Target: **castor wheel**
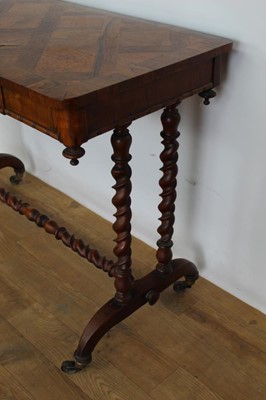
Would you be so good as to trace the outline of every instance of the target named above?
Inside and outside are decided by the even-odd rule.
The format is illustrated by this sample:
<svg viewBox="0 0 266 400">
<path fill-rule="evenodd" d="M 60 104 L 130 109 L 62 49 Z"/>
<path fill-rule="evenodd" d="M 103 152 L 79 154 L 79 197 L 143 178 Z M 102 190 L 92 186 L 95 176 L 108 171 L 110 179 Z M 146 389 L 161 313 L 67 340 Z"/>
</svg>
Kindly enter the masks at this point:
<svg viewBox="0 0 266 400">
<path fill-rule="evenodd" d="M 61 366 L 61 370 L 65 373 L 69 374 L 73 374 L 78 372 L 82 370 L 82 369 L 86 367 L 86 365 L 81 365 L 76 362 L 77 361 L 65 360 L 67 361 L 63 361 Z"/>
<path fill-rule="evenodd" d="M 78 372 L 85 368 L 91 361 L 92 359 L 91 355 L 90 355 L 86 357 L 78 357 L 75 351 L 74 355 L 74 359 L 76 360 L 67 360 L 62 362 L 61 369 L 64 373 L 71 374 L 77 373 Z"/>
<path fill-rule="evenodd" d="M 177 281 L 173 284 L 173 288 L 175 292 L 185 291 L 186 289 L 192 287 L 187 285 L 186 281 Z"/>
<path fill-rule="evenodd" d="M 186 276 L 185 279 L 186 280 L 179 281 L 181 280 L 176 281 L 173 285 L 173 288 L 175 292 L 178 292 L 183 291 L 187 289 L 192 287 L 199 276 L 197 272 L 196 274 L 190 276 Z"/>
<path fill-rule="evenodd" d="M 10 177 L 10 181 L 12 185 L 17 185 L 21 182 L 23 177 L 23 173 L 15 173 L 17 174 Z"/>
</svg>

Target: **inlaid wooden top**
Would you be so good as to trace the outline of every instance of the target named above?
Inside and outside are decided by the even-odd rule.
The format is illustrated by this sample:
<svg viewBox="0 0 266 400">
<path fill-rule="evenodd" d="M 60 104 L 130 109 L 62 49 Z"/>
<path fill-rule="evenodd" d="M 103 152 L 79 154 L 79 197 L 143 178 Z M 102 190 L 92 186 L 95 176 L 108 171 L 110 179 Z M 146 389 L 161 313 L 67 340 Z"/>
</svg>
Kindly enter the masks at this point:
<svg viewBox="0 0 266 400">
<path fill-rule="evenodd" d="M 76 146 L 92 137 L 109 129 L 122 121 L 133 119 L 159 108 L 176 98 L 183 98 L 204 88 L 212 87 L 219 82 L 218 71 L 220 57 L 231 50 L 231 41 L 185 29 L 103 11 L 58 0 L 0 0 L 0 85 L 1 89 L 0 104 L 0 111 L 21 119 L 63 142 L 67 146 Z"/>
</svg>

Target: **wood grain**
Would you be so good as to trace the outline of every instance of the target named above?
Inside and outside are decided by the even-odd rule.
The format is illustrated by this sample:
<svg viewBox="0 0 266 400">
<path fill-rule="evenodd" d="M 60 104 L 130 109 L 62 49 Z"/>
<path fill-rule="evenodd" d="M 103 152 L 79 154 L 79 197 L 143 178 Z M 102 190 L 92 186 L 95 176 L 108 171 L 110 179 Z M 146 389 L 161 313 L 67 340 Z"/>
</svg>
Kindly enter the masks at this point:
<svg viewBox="0 0 266 400">
<path fill-rule="evenodd" d="M 8 372 L 13 375 L 23 389 L 25 388 L 33 397 L 30 398 L 58 400 L 64 392 L 64 398 L 67 400 L 77 397 L 83 400 L 90 398 L 83 393 L 80 389 L 70 382 L 66 381 L 59 370 L 46 358 L 29 342 L 17 331 L 8 322 L 4 320 L 0 322 L 1 338 L 1 363 Z"/>
<path fill-rule="evenodd" d="M 177 27 L 126 16 L 58 0 L 22 0 L 12 1 L 0 0 L 0 111 L 28 124 L 62 142 L 67 147 L 63 155 L 75 161 L 84 154 L 81 144 L 100 134 L 173 103 L 177 100 L 211 88 L 219 84 L 221 58 L 231 50 L 232 44 L 230 40 Z"/>
<path fill-rule="evenodd" d="M 85 370 L 74 376 L 66 376 L 58 370 L 63 357 L 70 356 L 70 350 L 89 316 L 113 294 L 113 282 L 99 271 L 91 268 L 85 261 L 72 252 L 68 252 L 50 237 L 2 204 L 0 210 L 0 223 L 1 319 L 0 355 L 2 366 L 0 372 L 1 390 L 8 399 L 42 400 L 63 398 L 96 399 L 143 399 L 166 400 L 178 399 L 187 400 L 263 400 L 266 394 L 265 381 L 266 319 L 262 314 L 205 280 L 201 278 L 193 290 L 178 294 L 167 290 L 153 309 L 147 305 L 109 332 L 98 345 L 95 352 L 95 361 Z M 111 225 L 67 197 L 29 175 L 15 190 L 26 200 L 42 209 L 48 201 L 50 205 L 49 215 L 55 218 L 57 209 L 65 207 L 68 217 L 62 224 L 66 224 L 80 236 L 98 244 L 103 252 L 111 255 L 113 244 L 110 239 L 113 235 Z M 157 259 L 155 250 L 133 238 L 133 263 L 137 268 L 136 273 L 140 276 L 149 271 L 152 261 Z M 2 170 L 0 177 L 0 186 L 6 186 L 12 190 L 8 180 L 11 171 Z M 91 218 L 91 226 L 84 225 L 84 218 Z"/>
<path fill-rule="evenodd" d="M 152 397 L 157 400 L 176 400 L 178 395 L 178 400 L 222 400 L 222 398 L 217 394 L 213 392 L 196 377 L 193 376 L 182 368 L 177 368 L 175 372 L 171 375 L 160 385 L 154 390 L 152 392 Z"/>
<path fill-rule="evenodd" d="M 52 362 L 56 365 L 60 365 L 64 353 L 69 355 L 69 349 L 73 348 L 76 338 L 71 331 L 70 326 L 68 329 L 54 316 L 38 305 L 34 305 L 15 317 L 9 320 L 12 325 L 36 347 L 41 348 L 41 352 Z M 115 399 L 119 400 L 130 399 L 135 396 L 141 400 L 149 399 L 142 389 L 132 383 L 112 365 L 98 353 L 97 362 L 90 370 L 90 375 L 82 373 L 78 375 L 70 378 L 84 392 L 94 399 Z M 26 328 L 31 325 L 32 329 Z M 104 375 L 100 372 L 105 371 Z"/>
<path fill-rule="evenodd" d="M 33 396 L 15 379 L 13 375 L 8 372 L 3 366 L 0 366 L 0 398 L 3 400 L 32 400 Z"/>
</svg>

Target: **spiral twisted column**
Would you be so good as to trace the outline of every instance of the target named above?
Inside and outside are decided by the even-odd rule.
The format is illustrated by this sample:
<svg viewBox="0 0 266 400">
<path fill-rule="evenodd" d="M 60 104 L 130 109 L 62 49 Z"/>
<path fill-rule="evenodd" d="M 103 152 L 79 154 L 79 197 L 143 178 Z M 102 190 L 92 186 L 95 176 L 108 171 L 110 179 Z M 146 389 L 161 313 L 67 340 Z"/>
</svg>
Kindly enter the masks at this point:
<svg viewBox="0 0 266 400">
<path fill-rule="evenodd" d="M 174 215 L 176 194 L 176 179 L 178 171 L 177 163 L 178 157 L 177 151 L 179 146 L 177 139 L 180 134 L 177 129 L 180 121 L 180 115 L 176 107 L 179 103 L 166 107 L 162 113 L 161 120 L 163 127 L 163 131 L 160 133 L 163 139 L 162 144 L 164 148 L 160 156 L 163 165 L 161 169 L 163 175 L 159 182 L 162 192 L 160 195 L 162 200 L 158 207 L 161 214 L 159 220 L 162 222 L 157 230 L 161 238 L 157 241 L 158 249 L 156 255 L 158 263 L 156 268 L 159 273 L 165 275 L 171 272 L 171 268 L 172 252 L 171 248 L 173 244 L 172 239 L 173 231 L 173 227 L 175 219 Z"/>
<path fill-rule="evenodd" d="M 113 154 L 112 159 L 115 164 L 112 170 L 112 175 L 116 182 L 113 188 L 116 192 L 112 200 L 113 205 L 115 206 L 117 211 L 114 215 L 116 219 L 113 225 L 113 229 L 117 236 L 115 240 L 116 244 L 113 251 L 118 260 L 115 263 L 115 289 L 116 287 L 115 301 L 121 305 L 127 304 L 131 297 L 131 291 L 133 284 L 133 279 L 131 269 L 131 215 L 131 200 L 130 196 L 131 190 L 131 169 L 128 163 L 131 159 L 129 151 L 132 139 L 128 129 L 129 124 L 115 129 L 111 138 L 111 142 L 113 149 Z"/>
</svg>

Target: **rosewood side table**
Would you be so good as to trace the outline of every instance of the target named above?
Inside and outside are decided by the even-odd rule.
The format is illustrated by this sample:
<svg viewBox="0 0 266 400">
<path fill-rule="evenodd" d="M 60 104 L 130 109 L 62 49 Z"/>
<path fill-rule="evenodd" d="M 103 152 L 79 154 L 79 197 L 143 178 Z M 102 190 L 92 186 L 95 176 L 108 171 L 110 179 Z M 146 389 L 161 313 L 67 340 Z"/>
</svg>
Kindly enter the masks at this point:
<svg viewBox="0 0 266 400">
<path fill-rule="evenodd" d="M 65 245 L 114 278 L 115 294 L 91 319 L 81 336 L 73 361 L 63 361 L 62 370 L 71 374 L 82 369 L 90 362 L 93 349 L 107 331 L 146 303 L 155 304 L 163 290 L 173 284 L 176 291 L 192 286 L 198 276 L 197 268 L 191 262 L 184 259 L 172 259 L 172 242 L 176 189 L 179 112 L 176 107 L 184 98 L 198 93 L 203 97 L 206 105 L 215 94 L 211 89 L 219 84 L 222 57 L 231 50 L 232 41 L 181 28 L 112 13 L 57 0 L 0 0 L 0 112 L 17 119 L 61 142 L 64 146 L 63 155 L 70 160 L 70 165 L 77 165 L 85 152 L 81 144 L 112 129 L 113 163 L 112 175 L 115 181 L 113 203 L 116 210 L 113 228 L 116 236 L 114 249 L 115 261 L 108 260 L 58 224 L 1 188 L 0 200 L 62 241 Z M 128 128 L 132 121 L 164 107 L 161 119 L 162 125 L 162 177 L 159 182 L 162 192 L 159 207 L 161 213 L 156 265 L 153 271 L 141 279 L 135 280 L 131 266 L 131 214 L 130 201 L 131 183 L 130 154 L 131 136 Z M 11 179 L 14 184 L 21 182 L 25 167 L 19 159 L 7 154 L 0 154 L 0 168 L 13 167 L 16 174 Z"/>
</svg>

